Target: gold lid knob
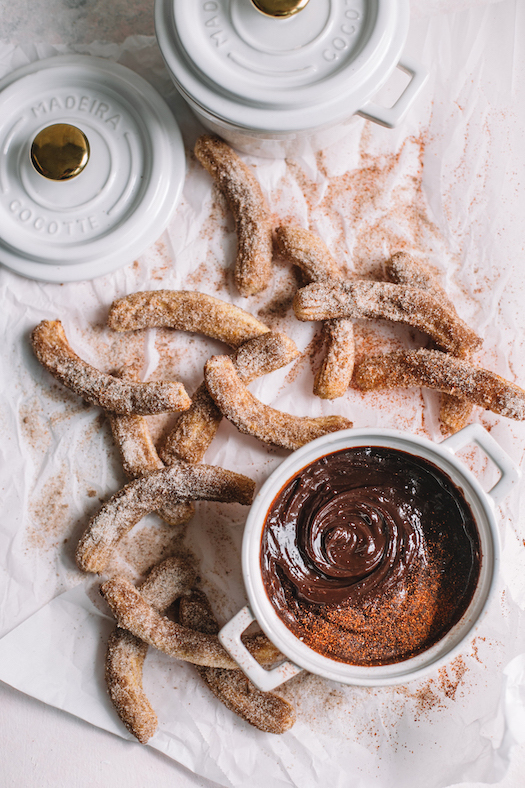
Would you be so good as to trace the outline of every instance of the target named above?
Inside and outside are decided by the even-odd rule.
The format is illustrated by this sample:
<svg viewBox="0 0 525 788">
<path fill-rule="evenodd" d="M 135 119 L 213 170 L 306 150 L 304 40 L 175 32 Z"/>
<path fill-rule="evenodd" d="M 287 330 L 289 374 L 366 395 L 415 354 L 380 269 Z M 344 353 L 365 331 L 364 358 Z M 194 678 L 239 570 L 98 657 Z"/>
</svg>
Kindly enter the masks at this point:
<svg viewBox="0 0 525 788">
<path fill-rule="evenodd" d="M 89 143 L 84 133 L 78 128 L 68 124 L 55 124 L 45 128 L 38 133 L 33 141 L 31 148 L 31 160 L 37 172 L 49 179 L 59 181 L 72 179 L 83 171 L 88 161 L 90 152 Z"/>
<path fill-rule="evenodd" d="M 279 18 L 292 16 L 302 10 L 310 0 L 251 0 L 254 6 L 262 13 L 268 16 Z"/>
</svg>

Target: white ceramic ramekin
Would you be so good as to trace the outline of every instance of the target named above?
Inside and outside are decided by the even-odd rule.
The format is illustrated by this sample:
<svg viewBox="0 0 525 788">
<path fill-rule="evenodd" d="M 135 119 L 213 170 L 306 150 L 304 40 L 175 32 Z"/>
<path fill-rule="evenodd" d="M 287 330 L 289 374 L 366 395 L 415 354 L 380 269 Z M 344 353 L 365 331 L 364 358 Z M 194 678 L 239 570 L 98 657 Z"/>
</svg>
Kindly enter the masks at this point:
<svg viewBox="0 0 525 788">
<path fill-rule="evenodd" d="M 310 0 L 302 11 L 288 18 L 271 18 L 260 13 L 250 0 L 156 0 L 155 13 L 156 36 L 167 67 L 177 88 L 206 127 L 243 151 L 257 155 L 277 157 L 300 153 L 306 145 L 317 150 L 333 143 L 347 132 L 346 127 L 358 114 L 385 126 L 394 127 L 400 123 L 414 102 L 427 78 L 426 68 L 403 55 L 409 22 L 409 0 Z M 392 107 L 381 107 L 373 99 L 397 68 L 408 74 L 410 81 Z"/>
<path fill-rule="evenodd" d="M 256 497 L 248 515 L 243 541 L 242 556 L 243 575 L 249 603 L 223 627 L 219 635 L 221 642 L 249 678 L 262 690 L 269 690 L 284 682 L 303 669 L 341 683 L 368 686 L 402 684 L 417 678 L 449 661 L 464 645 L 485 612 L 490 598 L 498 568 L 498 536 L 494 504 L 503 499 L 520 477 L 520 472 L 512 460 L 486 430 L 478 425 L 470 425 L 439 444 L 406 433 L 383 429 L 352 429 L 330 434 L 308 444 L 292 454 L 272 473 Z M 473 514 L 480 537 L 481 559 L 479 579 L 471 601 L 463 616 L 438 642 L 422 653 L 400 662 L 378 666 L 358 666 L 335 661 L 314 651 L 294 636 L 278 616 L 266 592 L 263 582 L 260 563 L 261 540 L 267 513 L 277 495 L 286 483 L 302 469 L 321 457 L 348 448 L 361 446 L 386 447 L 425 459 L 439 468 L 462 492 Z M 254 620 L 286 657 L 287 661 L 269 671 L 261 667 L 243 646 L 240 635 Z M 499 470 L 500 478 L 490 491 L 485 492 L 476 478 L 454 454 L 467 445 L 478 445 Z"/>
</svg>

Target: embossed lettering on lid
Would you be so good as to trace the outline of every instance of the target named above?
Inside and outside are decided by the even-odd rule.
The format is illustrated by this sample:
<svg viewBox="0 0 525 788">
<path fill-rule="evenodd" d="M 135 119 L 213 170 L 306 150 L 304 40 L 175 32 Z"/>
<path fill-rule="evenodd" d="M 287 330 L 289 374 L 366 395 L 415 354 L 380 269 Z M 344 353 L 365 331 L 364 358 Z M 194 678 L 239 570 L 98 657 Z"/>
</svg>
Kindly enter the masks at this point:
<svg viewBox="0 0 525 788">
<path fill-rule="evenodd" d="M 367 106 L 399 64 L 408 32 L 409 8 L 408 0 L 311 0 L 295 14 L 287 17 L 277 17 L 262 13 L 256 5 L 269 8 L 265 0 L 218 0 L 156 0 L 155 15 L 156 34 L 164 58 L 177 87 L 192 104 L 211 118 L 241 129 L 282 133 L 295 132 L 345 121 Z"/>
<path fill-rule="evenodd" d="M 173 115 L 159 95 L 143 78 L 126 68 L 101 59 L 82 56 L 59 56 L 34 63 L 4 78 L 0 84 L 0 143 L 3 153 L 0 163 L 0 263 L 28 277 L 59 282 L 89 279 L 130 263 L 161 235 L 178 201 L 185 172 L 185 161 L 181 136 Z"/>
</svg>

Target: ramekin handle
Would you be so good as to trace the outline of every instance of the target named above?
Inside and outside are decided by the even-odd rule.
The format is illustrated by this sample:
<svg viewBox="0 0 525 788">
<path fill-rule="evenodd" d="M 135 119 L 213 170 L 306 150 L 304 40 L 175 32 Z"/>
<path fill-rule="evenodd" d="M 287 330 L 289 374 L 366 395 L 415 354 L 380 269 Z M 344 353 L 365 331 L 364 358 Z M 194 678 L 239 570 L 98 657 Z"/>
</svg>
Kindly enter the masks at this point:
<svg viewBox="0 0 525 788">
<path fill-rule="evenodd" d="M 294 676 L 303 669 L 291 662 L 287 661 L 270 670 L 263 668 L 254 658 L 246 648 L 241 640 L 241 636 L 248 626 L 256 620 L 249 606 L 245 606 L 221 629 L 218 636 L 221 643 L 249 679 L 262 691 L 268 691 L 278 686 Z"/>
<path fill-rule="evenodd" d="M 501 475 L 498 482 L 487 492 L 496 503 L 502 500 L 509 494 L 511 488 L 521 479 L 521 472 L 517 465 L 490 434 L 480 424 L 471 424 L 443 441 L 440 445 L 445 446 L 454 453 L 469 444 L 474 444 L 481 448 L 492 462 L 497 466 Z"/>
<path fill-rule="evenodd" d="M 409 57 L 405 57 L 397 63 L 397 68 L 408 74 L 412 78 L 393 106 L 388 108 L 369 102 L 360 109 L 356 114 L 376 122 L 388 128 L 394 128 L 402 122 L 428 79 L 428 70 L 416 61 Z"/>
</svg>

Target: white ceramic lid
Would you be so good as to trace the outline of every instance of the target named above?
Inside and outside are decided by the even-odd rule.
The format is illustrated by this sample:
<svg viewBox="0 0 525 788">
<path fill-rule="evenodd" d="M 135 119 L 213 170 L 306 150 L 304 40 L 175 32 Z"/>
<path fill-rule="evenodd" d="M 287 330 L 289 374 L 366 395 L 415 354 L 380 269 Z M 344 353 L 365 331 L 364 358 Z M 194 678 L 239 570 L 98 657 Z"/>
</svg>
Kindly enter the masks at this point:
<svg viewBox="0 0 525 788">
<path fill-rule="evenodd" d="M 148 82 L 131 70 L 105 60 L 86 56 L 68 55 L 35 62 L 7 76 L 0 84 L 0 263 L 27 277 L 53 282 L 75 281 L 94 278 L 131 262 L 156 240 L 165 228 L 179 200 L 185 174 L 184 148 L 179 129 L 170 109 Z M 68 124 L 82 131 L 89 143 L 89 160 L 81 173 L 69 180 L 51 180 L 40 174 L 31 162 L 31 148 L 36 135 L 53 124 Z"/>
<path fill-rule="evenodd" d="M 287 18 L 276 18 L 262 15 L 249 0 L 156 0 L 156 32 L 160 47 L 169 69 L 180 91 L 210 113 L 242 128 L 283 132 L 311 128 L 345 119 L 362 109 L 385 82 L 399 62 L 408 31 L 409 15 L 408 0 L 310 0 L 303 10 Z"/>
</svg>

